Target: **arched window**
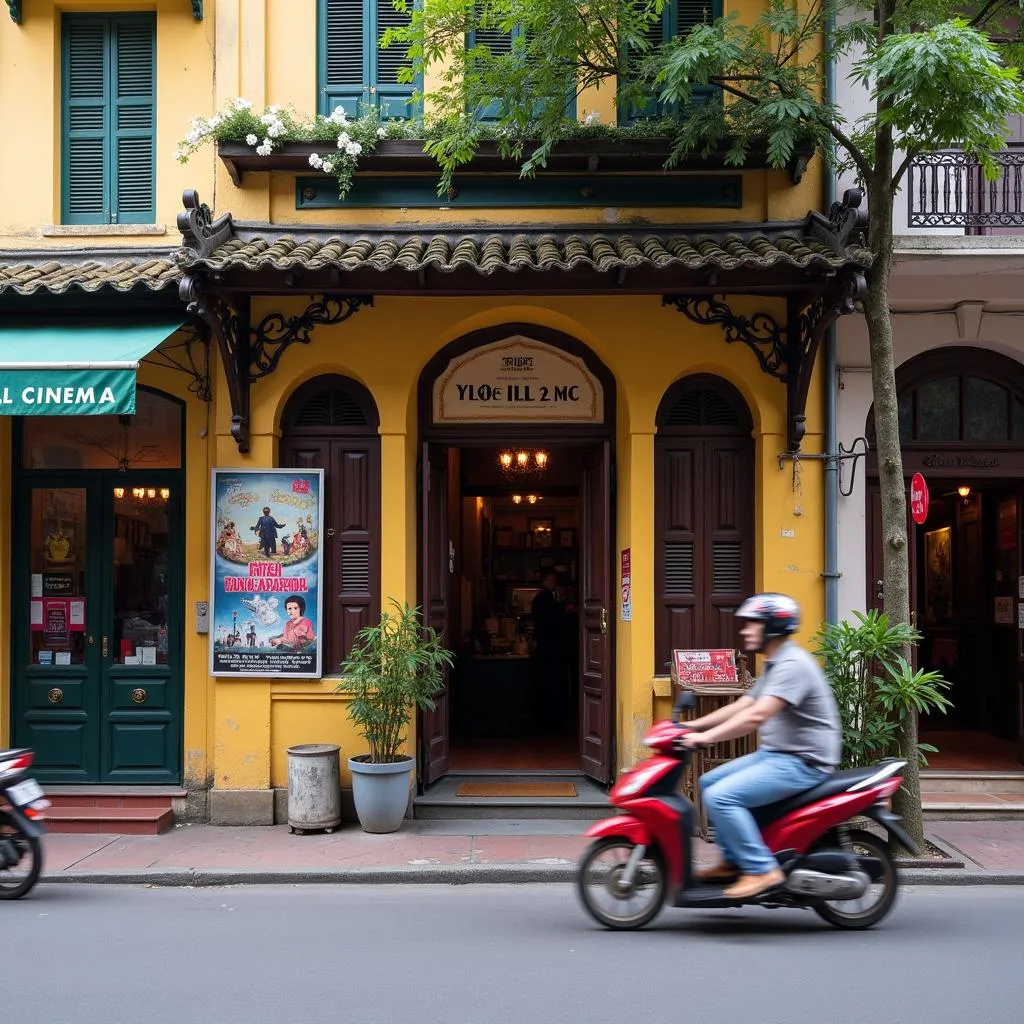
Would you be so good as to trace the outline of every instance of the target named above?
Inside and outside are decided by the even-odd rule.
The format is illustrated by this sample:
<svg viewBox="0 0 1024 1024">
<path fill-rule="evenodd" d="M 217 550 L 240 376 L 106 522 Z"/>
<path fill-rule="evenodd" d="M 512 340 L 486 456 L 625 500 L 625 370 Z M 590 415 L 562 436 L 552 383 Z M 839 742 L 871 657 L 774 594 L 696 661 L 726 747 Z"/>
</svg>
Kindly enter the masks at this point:
<svg viewBox="0 0 1024 1024">
<path fill-rule="evenodd" d="M 902 442 L 993 441 L 1024 440 L 1024 399 L 1014 396 L 1008 387 L 984 377 L 964 374 L 938 377 L 901 393 L 899 397 L 900 438 Z"/>
<path fill-rule="evenodd" d="M 753 586 L 753 447 L 750 411 L 740 393 L 724 379 L 707 373 L 680 379 L 665 394 L 657 411 L 655 449 L 656 612 L 655 631 L 655 672 L 663 674 L 672 649 L 734 647 L 737 641 L 731 615 Z"/>
<path fill-rule="evenodd" d="M 324 507 L 325 546 L 324 556 L 324 671 L 333 674 L 347 655 L 360 628 L 377 622 L 380 610 L 380 460 L 379 415 L 372 396 L 364 386 L 351 378 L 333 374 L 317 377 L 303 385 L 290 399 L 283 413 L 279 463 L 283 467 L 320 468 L 325 470 Z"/>
</svg>

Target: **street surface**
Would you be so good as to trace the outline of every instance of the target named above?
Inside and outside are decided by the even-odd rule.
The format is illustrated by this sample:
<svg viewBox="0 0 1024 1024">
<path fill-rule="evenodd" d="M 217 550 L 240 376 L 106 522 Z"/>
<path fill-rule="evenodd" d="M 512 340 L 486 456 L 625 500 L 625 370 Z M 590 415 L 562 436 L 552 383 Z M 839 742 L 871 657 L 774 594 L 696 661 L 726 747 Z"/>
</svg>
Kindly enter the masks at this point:
<svg viewBox="0 0 1024 1024">
<path fill-rule="evenodd" d="M 612 1024 L 642 1021 L 786 1024 L 1017 1024 L 1024 1019 L 1024 886 L 914 888 L 906 890 L 892 917 L 873 932 L 838 933 L 810 914 L 762 910 L 691 912 L 667 910 L 645 932 L 611 933 L 596 928 L 578 906 L 572 887 L 557 884 L 515 886 L 322 885 L 167 888 L 67 884 L 41 886 L 21 902 L 0 904 L 4 942 L 3 1024 L 182 1024 L 268 1024 L 282 1022 L 357 1024 Z"/>
</svg>

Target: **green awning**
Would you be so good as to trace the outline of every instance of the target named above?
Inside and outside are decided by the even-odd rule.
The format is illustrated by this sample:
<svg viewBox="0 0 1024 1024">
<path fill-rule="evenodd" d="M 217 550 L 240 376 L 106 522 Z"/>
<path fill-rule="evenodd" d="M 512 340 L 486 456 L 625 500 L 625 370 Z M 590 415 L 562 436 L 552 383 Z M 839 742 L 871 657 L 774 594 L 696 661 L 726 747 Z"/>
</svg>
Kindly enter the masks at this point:
<svg viewBox="0 0 1024 1024">
<path fill-rule="evenodd" d="M 169 322 L 121 325 L 43 325 L 0 327 L 0 415 L 83 415 L 132 414 L 135 410 L 136 372 L 140 360 L 155 349 L 182 325 L 183 319 Z"/>
</svg>

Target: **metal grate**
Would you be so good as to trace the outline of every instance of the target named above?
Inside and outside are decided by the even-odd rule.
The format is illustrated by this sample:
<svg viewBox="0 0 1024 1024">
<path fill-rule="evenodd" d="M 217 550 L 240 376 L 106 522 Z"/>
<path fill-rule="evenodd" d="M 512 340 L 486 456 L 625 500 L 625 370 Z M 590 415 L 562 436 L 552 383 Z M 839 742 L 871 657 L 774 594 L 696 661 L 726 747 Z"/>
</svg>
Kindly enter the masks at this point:
<svg viewBox="0 0 1024 1024">
<path fill-rule="evenodd" d="M 370 551 L 368 543 L 347 543 L 341 545 L 341 595 L 352 594 L 365 594 L 369 592 L 370 584 Z"/>
<path fill-rule="evenodd" d="M 712 565 L 713 589 L 716 594 L 731 593 L 743 593 L 743 551 L 741 542 L 713 542 Z"/>
<path fill-rule="evenodd" d="M 694 568 L 693 564 L 694 546 L 692 542 L 668 542 L 665 548 L 665 594 L 670 597 L 689 596 L 694 593 Z"/>
<path fill-rule="evenodd" d="M 320 392 L 310 397 L 299 411 L 294 422 L 295 427 L 331 427 L 336 428 L 369 426 L 365 414 L 357 401 L 348 391 L 341 389 L 334 389 Z"/>
</svg>

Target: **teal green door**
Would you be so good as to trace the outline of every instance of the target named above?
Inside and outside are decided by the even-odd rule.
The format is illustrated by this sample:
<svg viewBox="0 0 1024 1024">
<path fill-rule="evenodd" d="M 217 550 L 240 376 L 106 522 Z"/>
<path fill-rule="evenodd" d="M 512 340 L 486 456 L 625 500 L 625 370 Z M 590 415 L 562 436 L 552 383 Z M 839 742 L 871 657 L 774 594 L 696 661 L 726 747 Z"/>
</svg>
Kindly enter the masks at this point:
<svg viewBox="0 0 1024 1024">
<path fill-rule="evenodd" d="M 35 773 L 43 783 L 171 784 L 181 780 L 182 662 L 182 500 L 180 472 L 64 472 L 22 473 L 17 486 L 15 520 L 24 527 L 15 531 L 12 637 L 13 742 L 36 750 Z"/>
</svg>

